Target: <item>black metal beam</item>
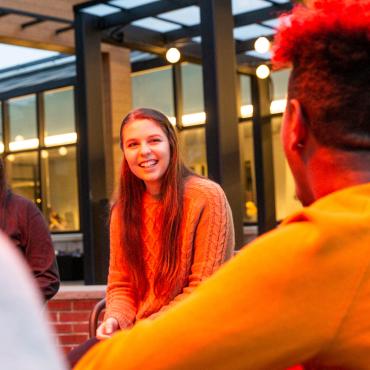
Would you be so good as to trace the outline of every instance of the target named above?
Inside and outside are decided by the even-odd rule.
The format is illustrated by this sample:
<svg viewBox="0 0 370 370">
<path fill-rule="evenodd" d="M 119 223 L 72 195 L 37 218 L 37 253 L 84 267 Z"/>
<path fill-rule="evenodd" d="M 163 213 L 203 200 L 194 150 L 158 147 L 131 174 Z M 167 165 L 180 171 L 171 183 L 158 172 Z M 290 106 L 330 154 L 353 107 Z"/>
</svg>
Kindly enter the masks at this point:
<svg viewBox="0 0 370 370">
<path fill-rule="evenodd" d="M 117 13 L 112 14 L 101 18 L 100 22 L 99 22 L 101 29 L 105 29 L 121 25 L 122 26 L 126 25 L 136 20 L 156 16 L 163 13 L 171 11 L 198 4 L 200 0 L 173 0 L 169 1 L 158 1 L 150 3 L 136 7 Z"/>
<path fill-rule="evenodd" d="M 255 169 L 257 196 L 258 222 L 258 233 L 262 234 L 272 229 L 276 226 L 275 204 L 274 168 L 273 167 L 273 152 L 270 108 L 271 98 L 270 79 L 261 80 L 255 76 L 251 76 L 252 102 L 254 108 L 252 121 L 253 125 L 254 153 Z"/>
<path fill-rule="evenodd" d="M 174 107 L 176 122 L 176 126 L 180 131 L 183 127 L 182 121 L 183 111 L 183 93 L 181 64 L 176 62 L 176 64 L 172 66 L 172 71 L 173 93 Z"/>
<path fill-rule="evenodd" d="M 226 194 L 233 212 L 236 242 L 236 247 L 240 248 L 243 244 L 242 193 L 240 171 L 240 163 L 238 129 L 238 120 L 236 92 L 236 68 L 233 37 L 233 22 L 230 0 L 201 0 L 201 7 L 203 74 L 204 99 L 206 116 L 206 140 L 208 171 L 209 177 L 221 184 Z"/>
<path fill-rule="evenodd" d="M 61 28 L 55 30 L 55 34 L 58 35 L 58 34 L 66 32 L 71 30 L 74 29 L 74 25 L 72 24 L 73 25 Z"/>
<path fill-rule="evenodd" d="M 151 69 L 159 68 L 168 65 L 168 62 L 162 57 L 157 57 L 147 60 L 139 61 L 132 63 L 131 64 L 131 72 L 133 73 Z"/>
<path fill-rule="evenodd" d="M 11 8 L 1 7 L 0 8 L 0 12 L 8 14 L 13 14 L 28 17 L 35 18 L 39 19 L 43 21 L 50 21 L 59 23 L 70 24 L 73 22 L 70 20 L 57 17 L 40 14 Z"/>
<path fill-rule="evenodd" d="M 45 22 L 45 20 L 43 19 L 39 19 L 40 18 L 27 22 L 21 24 L 21 28 L 24 29 L 25 29 L 32 26 L 36 25 L 40 23 Z"/>
<path fill-rule="evenodd" d="M 81 222 L 84 240 L 84 252 L 85 284 L 91 284 L 102 283 L 106 282 L 108 266 L 109 245 L 106 227 L 107 223 L 105 217 L 107 212 L 104 208 L 107 204 L 107 198 L 104 143 L 104 124 L 102 86 L 102 58 L 100 49 L 101 37 L 101 31 L 96 28 L 96 17 L 83 13 L 75 11 L 75 25 L 76 29 L 75 36 L 77 71 L 77 84 L 76 88 L 77 100 L 76 106 L 78 115 L 77 128 L 79 139 L 78 156 L 80 187 L 80 198 Z"/>
<path fill-rule="evenodd" d="M 234 26 L 235 28 L 255 23 L 259 23 L 275 18 L 283 12 L 287 12 L 292 8 L 292 4 L 288 3 L 274 6 L 240 14 L 234 16 Z M 200 36 L 200 25 L 196 25 L 189 27 L 183 28 L 178 30 L 170 31 L 164 34 L 164 37 L 167 42 L 174 42 L 178 40 Z"/>
</svg>

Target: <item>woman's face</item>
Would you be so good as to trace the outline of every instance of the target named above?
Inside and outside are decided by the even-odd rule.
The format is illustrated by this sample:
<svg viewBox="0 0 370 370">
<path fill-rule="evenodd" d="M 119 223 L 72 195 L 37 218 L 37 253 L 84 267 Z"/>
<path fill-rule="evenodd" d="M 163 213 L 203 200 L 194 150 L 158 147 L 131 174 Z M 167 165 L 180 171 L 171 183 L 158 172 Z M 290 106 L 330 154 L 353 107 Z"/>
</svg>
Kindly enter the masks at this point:
<svg viewBox="0 0 370 370">
<path fill-rule="evenodd" d="M 162 179 L 168 167 L 170 159 L 170 148 L 168 139 L 165 133 L 157 123 L 148 119 L 137 119 L 126 124 L 122 129 L 123 147 L 124 155 L 129 167 L 133 174 L 144 181 L 147 189 L 151 194 L 156 195 L 160 193 Z"/>
</svg>

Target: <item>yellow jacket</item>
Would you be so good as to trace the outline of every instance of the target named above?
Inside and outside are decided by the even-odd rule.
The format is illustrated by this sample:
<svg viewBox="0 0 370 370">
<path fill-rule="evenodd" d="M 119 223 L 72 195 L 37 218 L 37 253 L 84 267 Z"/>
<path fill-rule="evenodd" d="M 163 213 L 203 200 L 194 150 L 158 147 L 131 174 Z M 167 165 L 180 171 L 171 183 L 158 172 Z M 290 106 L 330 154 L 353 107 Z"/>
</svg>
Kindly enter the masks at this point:
<svg viewBox="0 0 370 370">
<path fill-rule="evenodd" d="M 114 337 L 95 346 L 77 365 L 76 370 L 134 369 L 143 370 L 165 369 L 202 370 L 266 369 L 270 370 L 281 369 L 303 362 L 307 369 L 370 369 L 370 183 L 336 192 L 325 197 L 285 220 L 279 228 L 259 238 L 243 250 L 208 280 L 197 288 L 189 297 L 155 320 L 143 320 L 131 330 L 118 333 Z"/>
</svg>

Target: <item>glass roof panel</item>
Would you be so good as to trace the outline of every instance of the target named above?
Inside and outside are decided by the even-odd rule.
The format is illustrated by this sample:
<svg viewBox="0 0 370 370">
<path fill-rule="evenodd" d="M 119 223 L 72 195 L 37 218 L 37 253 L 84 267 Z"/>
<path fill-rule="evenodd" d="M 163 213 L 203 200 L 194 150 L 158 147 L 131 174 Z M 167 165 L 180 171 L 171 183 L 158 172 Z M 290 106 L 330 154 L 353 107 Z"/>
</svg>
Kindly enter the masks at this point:
<svg viewBox="0 0 370 370">
<path fill-rule="evenodd" d="M 279 22 L 278 18 L 274 18 L 276 19 L 272 19 L 267 21 L 262 22 L 262 24 L 266 25 L 273 28 L 277 28 L 279 24 Z"/>
<path fill-rule="evenodd" d="M 198 6 L 190 6 L 188 7 L 160 14 L 160 18 L 163 19 L 167 19 L 171 21 L 177 22 L 184 25 L 188 26 L 192 26 L 200 23 L 200 10 Z"/>
<path fill-rule="evenodd" d="M 274 0 L 274 2 L 281 4 L 288 3 L 291 1 L 289 0 Z"/>
<path fill-rule="evenodd" d="M 148 53 L 137 51 L 136 52 L 135 50 L 130 52 L 130 62 L 132 63 L 136 62 L 149 60 L 154 58 L 158 56 L 155 55 L 150 53 Z"/>
<path fill-rule="evenodd" d="M 158 32 L 167 32 L 181 28 L 181 26 L 171 23 L 157 19 L 152 17 L 148 17 L 148 18 L 141 19 L 133 22 L 130 24 L 137 26 L 149 29 Z"/>
<path fill-rule="evenodd" d="M 256 24 L 250 24 L 252 25 L 248 25 L 240 27 L 234 29 L 234 36 L 236 39 L 243 40 L 251 39 L 256 38 L 260 36 L 266 36 L 271 35 L 275 33 L 275 30 Z"/>
<path fill-rule="evenodd" d="M 119 6 L 125 9 L 129 9 L 146 4 L 154 2 L 158 2 L 158 0 L 113 0 L 108 2 L 113 5 Z"/>
<path fill-rule="evenodd" d="M 272 59 L 271 58 L 271 52 L 261 53 L 258 52 L 254 50 L 252 50 L 245 53 L 245 55 L 247 55 L 263 59 L 268 60 Z"/>
<path fill-rule="evenodd" d="M 261 0 L 232 0 L 232 11 L 233 15 L 256 10 L 272 6 L 272 4 L 268 2 Z"/>
<path fill-rule="evenodd" d="M 101 17 L 119 12 L 121 11 L 120 9 L 104 4 L 97 4 L 99 5 L 95 5 L 81 9 L 81 13 L 82 12 L 90 14 Z"/>
<path fill-rule="evenodd" d="M 202 42 L 202 40 L 201 36 L 195 36 L 197 37 L 193 37 L 192 40 L 193 42 L 200 43 Z"/>
</svg>

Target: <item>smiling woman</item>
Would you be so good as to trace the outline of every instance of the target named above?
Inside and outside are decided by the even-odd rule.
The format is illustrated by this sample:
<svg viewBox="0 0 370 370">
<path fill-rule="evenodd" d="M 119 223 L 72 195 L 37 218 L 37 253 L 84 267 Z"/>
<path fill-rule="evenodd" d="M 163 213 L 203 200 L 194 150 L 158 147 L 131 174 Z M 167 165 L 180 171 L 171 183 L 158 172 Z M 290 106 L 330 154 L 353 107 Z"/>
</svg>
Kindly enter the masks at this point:
<svg viewBox="0 0 370 370">
<path fill-rule="evenodd" d="M 232 254 L 234 247 L 234 231 L 230 207 L 223 191 L 219 185 L 205 178 L 194 174 L 184 165 L 179 153 L 178 141 L 174 128 L 165 115 L 152 109 L 140 108 L 129 113 L 122 122 L 120 143 L 123 154 L 122 166 L 118 196 L 111 211 L 110 230 L 110 262 L 104 321 L 97 330 L 97 338 L 101 340 L 109 337 L 118 330 L 131 328 L 138 321 L 144 319 L 153 319 L 186 297 L 204 280 L 216 271 Z M 98 341 L 94 338 L 68 355 L 72 366 L 87 348 Z"/>
<path fill-rule="evenodd" d="M 200 282 L 209 276 L 227 259 L 231 257 L 234 246 L 234 234 L 231 211 L 225 195 L 220 186 L 205 178 L 195 175 L 184 165 L 180 156 L 177 137 L 173 127 L 165 115 L 152 109 L 140 108 L 129 113 L 122 122 L 120 144 L 124 155 L 120 183 L 119 195 L 112 210 L 111 221 L 111 250 L 107 294 L 107 307 L 104 323 L 98 328 L 97 335 L 100 339 L 111 336 L 116 330 L 128 328 L 134 325 L 136 321 L 149 317 L 153 318 L 166 309 L 188 295 Z"/>
</svg>

